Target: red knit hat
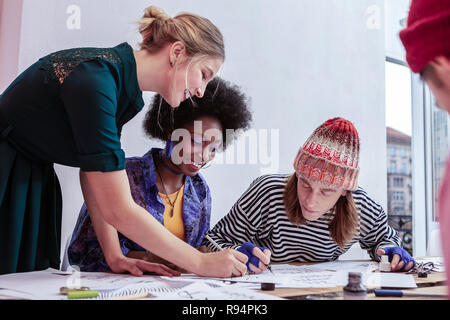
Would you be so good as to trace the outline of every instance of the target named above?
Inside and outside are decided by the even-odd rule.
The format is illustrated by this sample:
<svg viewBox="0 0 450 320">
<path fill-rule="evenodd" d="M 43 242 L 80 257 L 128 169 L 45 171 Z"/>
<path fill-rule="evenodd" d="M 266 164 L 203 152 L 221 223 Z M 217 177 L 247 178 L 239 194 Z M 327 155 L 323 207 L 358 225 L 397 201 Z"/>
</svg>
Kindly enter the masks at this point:
<svg viewBox="0 0 450 320">
<path fill-rule="evenodd" d="M 359 172 L 359 154 L 360 146 L 358 132 L 351 122 L 342 118 L 334 118 L 328 120 L 316 129 L 300 149 L 294 161 L 294 168 L 297 174 L 306 179 L 326 184 L 333 187 L 342 188 L 349 190 L 355 190 L 357 187 L 357 180 Z"/>
<path fill-rule="evenodd" d="M 450 0 L 412 0 L 407 23 L 407 27 L 400 32 L 400 37 L 406 50 L 406 59 L 412 71 L 416 73 L 421 72 L 428 63 L 440 55 L 450 56 Z"/>
</svg>

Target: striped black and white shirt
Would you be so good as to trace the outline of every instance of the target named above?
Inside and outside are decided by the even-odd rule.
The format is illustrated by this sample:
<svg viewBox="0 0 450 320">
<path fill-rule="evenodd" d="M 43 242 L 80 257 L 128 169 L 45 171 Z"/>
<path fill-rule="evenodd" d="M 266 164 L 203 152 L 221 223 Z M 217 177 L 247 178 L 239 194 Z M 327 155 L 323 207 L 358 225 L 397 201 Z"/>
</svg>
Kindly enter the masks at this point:
<svg viewBox="0 0 450 320">
<path fill-rule="evenodd" d="M 235 248 L 247 241 L 251 242 L 261 247 L 267 247 L 272 251 L 271 262 L 299 262 L 336 260 L 351 247 L 354 243 L 359 242 L 361 248 L 366 250 L 372 259 L 379 261 L 376 251 L 379 247 L 396 246 L 401 246 L 401 241 L 396 231 L 387 224 L 387 216 L 382 207 L 372 200 L 363 189 L 359 188 L 352 193 L 359 216 L 359 224 L 356 236 L 341 249 L 332 239 L 328 227 L 331 220 L 332 212 L 327 212 L 315 221 L 310 221 L 305 225 L 296 225 L 290 222 L 286 214 L 283 199 L 283 194 L 289 175 L 274 174 L 272 175 L 264 175 L 256 179 L 234 205 L 228 214 L 221 219 L 208 234 L 220 245 L 224 248 Z M 202 244 L 214 250 L 216 249 L 205 239 Z"/>
</svg>

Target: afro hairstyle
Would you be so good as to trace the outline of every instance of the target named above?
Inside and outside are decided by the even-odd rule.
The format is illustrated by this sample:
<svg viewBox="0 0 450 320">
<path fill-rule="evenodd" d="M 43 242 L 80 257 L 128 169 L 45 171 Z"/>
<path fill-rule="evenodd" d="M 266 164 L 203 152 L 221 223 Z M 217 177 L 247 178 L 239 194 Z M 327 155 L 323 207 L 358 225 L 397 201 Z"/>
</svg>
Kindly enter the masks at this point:
<svg viewBox="0 0 450 320">
<path fill-rule="evenodd" d="M 223 131 L 222 130 L 223 144 L 222 148 L 224 151 L 229 144 L 237 135 L 227 134 L 227 130 L 232 129 L 235 134 L 238 129 L 244 131 L 250 128 L 252 120 L 252 114 L 249 109 L 250 99 L 242 92 L 238 86 L 218 77 L 216 77 L 209 82 L 202 98 L 195 96 L 180 103 L 179 107 L 173 109 L 158 93 L 154 96 L 144 120 L 143 126 L 146 134 L 150 137 L 166 142 L 168 138 L 175 129 L 181 128 L 188 123 L 192 123 L 199 118 L 205 116 L 215 117 L 220 121 Z"/>
</svg>

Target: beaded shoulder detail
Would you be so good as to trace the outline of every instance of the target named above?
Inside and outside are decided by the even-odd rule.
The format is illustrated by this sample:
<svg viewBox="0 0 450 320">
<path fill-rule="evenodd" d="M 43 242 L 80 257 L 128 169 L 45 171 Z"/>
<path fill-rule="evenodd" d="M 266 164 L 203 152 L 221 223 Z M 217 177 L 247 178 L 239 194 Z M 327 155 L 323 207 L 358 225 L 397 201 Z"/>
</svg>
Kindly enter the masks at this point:
<svg viewBox="0 0 450 320">
<path fill-rule="evenodd" d="M 74 49 L 68 49 L 49 54 L 41 59 L 42 62 L 41 67 L 50 72 L 50 77 L 56 80 L 61 84 L 80 63 L 91 60 L 99 59 L 103 59 L 116 64 L 121 64 L 122 62 L 120 57 L 116 51 L 111 48 L 78 48 Z"/>
</svg>

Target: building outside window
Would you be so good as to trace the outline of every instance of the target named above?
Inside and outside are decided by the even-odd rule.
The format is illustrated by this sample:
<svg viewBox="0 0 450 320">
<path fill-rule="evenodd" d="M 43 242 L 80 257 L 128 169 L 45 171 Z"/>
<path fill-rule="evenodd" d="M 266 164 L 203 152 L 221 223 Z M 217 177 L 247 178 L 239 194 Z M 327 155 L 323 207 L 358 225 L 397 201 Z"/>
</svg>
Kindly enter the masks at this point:
<svg viewBox="0 0 450 320">
<path fill-rule="evenodd" d="M 411 150 L 412 134 L 411 111 L 411 93 L 408 89 L 410 86 L 410 72 L 406 66 L 401 65 L 390 62 L 386 62 L 386 83 L 387 99 L 386 103 L 387 123 L 386 133 L 387 189 L 387 201 L 388 223 L 398 232 L 403 243 L 403 247 L 411 254 L 413 254 L 413 243 L 412 238 L 413 234 L 412 189 L 412 171 Z"/>
</svg>

